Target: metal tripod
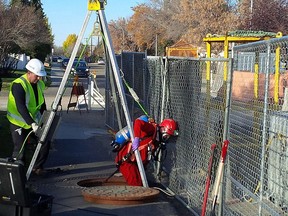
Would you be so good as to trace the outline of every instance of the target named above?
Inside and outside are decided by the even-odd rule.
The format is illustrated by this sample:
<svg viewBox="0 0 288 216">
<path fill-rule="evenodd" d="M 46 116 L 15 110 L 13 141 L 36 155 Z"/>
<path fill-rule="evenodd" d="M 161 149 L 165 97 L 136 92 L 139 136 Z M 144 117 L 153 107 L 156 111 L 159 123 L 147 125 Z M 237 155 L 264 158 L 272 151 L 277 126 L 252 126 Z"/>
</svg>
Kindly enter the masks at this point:
<svg viewBox="0 0 288 216">
<path fill-rule="evenodd" d="M 65 87 L 67 81 L 75 58 L 78 50 L 86 29 L 92 13 L 92 11 L 97 11 L 98 13 L 102 34 L 105 36 L 105 45 L 108 51 L 108 55 L 112 69 L 117 88 L 119 93 L 120 100 L 123 107 L 124 114 L 131 137 L 132 140 L 134 140 L 134 134 L 132 128 L 132 124 L 128 108 L 126 99 L 124 96 L 124 89 L 121 81 L 119 68 L 116 59 L 107 23 L 104 11 L 103 0 L 98 1 L 93 1 L 93 5 L 99 5 L 99 7 L 91 7 L 91 1 L 89 1 L 88 6 L 88 11 L 81 30 L 73 50 L 64 74 L 57 93 L 55 99 L 53 103 L 52 108 L 46 123 L 41 129 L 42 131 L 36 148 L 30 164 L 27 171 L 26 175 L 27 181 L 29 178 L 32 170 L 42 145 L 45 141 L 48 133 L 52 124 L 57 111 L 58 106 L 64 93 Z M 148 185 L 143 165 L 140 154 L 136 149 L 135 154 L 138 167 L 141 177 L 143 186 L 148 188 Z"/>
</svg>

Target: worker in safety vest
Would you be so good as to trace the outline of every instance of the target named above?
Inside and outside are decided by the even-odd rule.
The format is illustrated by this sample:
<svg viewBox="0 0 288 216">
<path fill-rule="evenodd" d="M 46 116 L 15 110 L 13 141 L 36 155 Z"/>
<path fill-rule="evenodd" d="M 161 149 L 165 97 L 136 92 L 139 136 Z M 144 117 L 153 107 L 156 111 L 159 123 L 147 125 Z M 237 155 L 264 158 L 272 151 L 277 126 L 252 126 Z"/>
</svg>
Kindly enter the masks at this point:
<svg viewBox="0 0 288 216">
<path fill-rule="evenodd" d="M 41 77 L 46 76 L 46 72 L 43 63 L 39 60 L 34 58 L 29 61 L 26 66 L 27 72 L 20 77 L 14 80 L 11 84 L 10 90 L 8 98 L 7 111 L 7 117 L 10 123 L 10 129 L 14 145 L 13 153 L 12 156 L 14 160 L 20 160 L 25 164 L 25 149 L 27 142 L 27 140 L 25 144 L 24 142 L 32 129 L 35 134 L 38 129 L 38 124 L 42 114 L 46 109 L 46 105 L 44 95 L 45 84 Z M 48 144 L 43 144 L 40 151 L 37 159 L 34 166 L 33 172 L 38 175 L 43 171 L 43 165 L 46 160 L 48 156 L 49 150 Z"/>
<path fill-rule="evenodd" d="M 156 153 L 162 145 L 166 143 L 171 136 L 178 136 L 178 126 L 176 122 L 172 119 L 164 119 L 159 125 L 155 123 L 153 119 L 149 119 L 144 116 L 137 118 L 134 122 L 134 137 L 133 144 L 130 140 L 124 145 L 119 150 L 115 159 L 116 164 L 128 184 L 132 186 L 142 186 L 142 182 L 135 157 L 133 153 L 138 148 L 141 157 L 144 168 L 145 168 L 151 159 L 152 156 L 157 157 Z"/>
</svg>

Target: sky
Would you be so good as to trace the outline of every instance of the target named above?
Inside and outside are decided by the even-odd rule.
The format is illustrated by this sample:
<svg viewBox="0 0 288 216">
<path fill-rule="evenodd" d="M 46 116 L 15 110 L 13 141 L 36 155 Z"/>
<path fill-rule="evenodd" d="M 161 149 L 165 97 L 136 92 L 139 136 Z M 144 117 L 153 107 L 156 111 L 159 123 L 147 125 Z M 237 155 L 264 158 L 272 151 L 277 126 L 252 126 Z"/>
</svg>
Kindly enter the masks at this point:
<svg viewBox="0 0 288 216">
<path fill-rule="evenodd" d="M 54 36 L 54 44 L 57 46 L 61 46 L 66 39 L 69 34 L 74 34 L 79 35 L 85 19 L 87 12 L 87 6 L 88 0 L 41 0 L 43 9 L 45 13 L 52 28 L 52 32 Z M 107 4 L 104 11 L 108 23 L 112 20 L 116 20 L 123 17 L 128 18 L 132 16 L 133 12 L 131 8 L 138 5 L 142 3 L 147 3 L 147 0 L 107 0 Z M 88 38 L 93 29 L 93 25 L 96 20 L 96 13 L 93 13 L 91 16 L 83 38 L 83 43 L 86 43 L 84 38 Z"/>
</svg>

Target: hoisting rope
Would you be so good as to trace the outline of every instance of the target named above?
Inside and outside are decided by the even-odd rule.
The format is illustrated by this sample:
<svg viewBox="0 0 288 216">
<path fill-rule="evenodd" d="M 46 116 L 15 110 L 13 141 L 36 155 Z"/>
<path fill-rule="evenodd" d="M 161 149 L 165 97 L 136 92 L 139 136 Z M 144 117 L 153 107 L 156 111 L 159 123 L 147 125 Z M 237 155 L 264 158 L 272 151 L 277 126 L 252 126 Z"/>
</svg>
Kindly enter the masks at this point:
<svg viewBox="0 0 288 216">
<path fill-rule="evenodd" d="M 130 87 L 126 80 L 125 80 L 123 71 L 120 68 L 121 76 L 121 77 L 125 85 L 129 91 L 131 95 L 136 102 L 140 108 L 144 113 L 144 114 L 150 118 L 150 116 L 146 111 L 140 102 L 140 100 L 138 96 L 134 90 L 134 89 Z"/>
</svg>

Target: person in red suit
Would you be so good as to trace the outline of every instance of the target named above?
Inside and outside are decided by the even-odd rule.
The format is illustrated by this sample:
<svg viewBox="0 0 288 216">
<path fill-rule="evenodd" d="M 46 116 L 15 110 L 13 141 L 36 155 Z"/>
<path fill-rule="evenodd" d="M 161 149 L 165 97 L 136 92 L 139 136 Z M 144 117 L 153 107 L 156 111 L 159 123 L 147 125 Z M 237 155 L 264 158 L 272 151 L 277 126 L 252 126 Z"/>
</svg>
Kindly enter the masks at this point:
<svg viewBox="0 0 288 216">
<path fill-rule="evenodd" d="M 162 142 L 167 142 L 170 137 L 178 135 L 178 126 L 176 122 L 172 119 L 164 119 L 159 125 L 154 122 L 154 120 L 150 119 L 146 116 L 142 116 L 134 121 L 133 131 L 134 130 L 134 137 L 133 143 L 129 140 L 118 152 L 115 161 L 117 165 L 119 170 L 122 174 L 126 181 L 128 185 L 133 186 L 142 186 L 142 181 L 136 160 L 133 152 L 138 149 L 141 157 L 144 168 L 146 167 L 150 160 L 152 155 L 153 155 Z"/>
</svg>

